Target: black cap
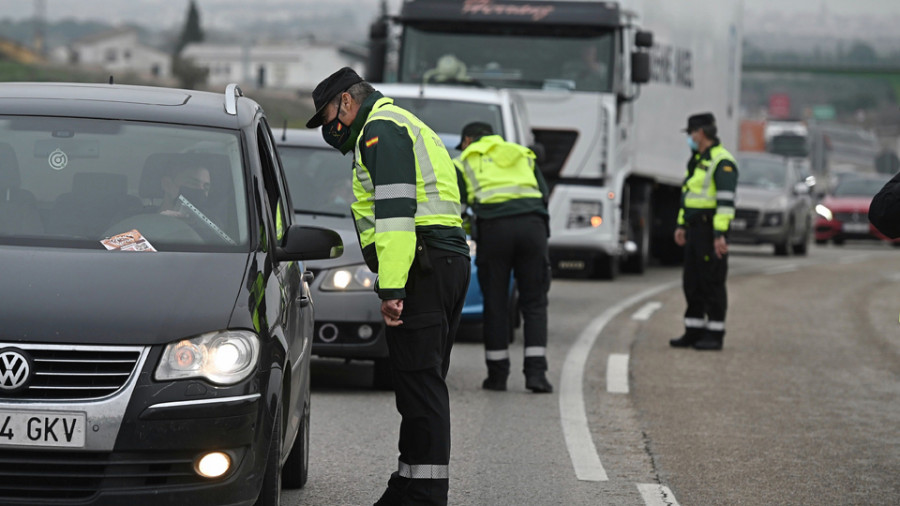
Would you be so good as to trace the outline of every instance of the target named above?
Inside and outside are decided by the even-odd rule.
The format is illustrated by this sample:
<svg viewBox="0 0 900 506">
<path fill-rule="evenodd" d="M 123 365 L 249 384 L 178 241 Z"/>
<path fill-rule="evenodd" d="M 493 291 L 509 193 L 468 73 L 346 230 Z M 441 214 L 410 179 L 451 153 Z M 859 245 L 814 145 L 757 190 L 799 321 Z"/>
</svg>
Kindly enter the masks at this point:
<svg viewBox="0 0 900 506">
<path fill-rule="evenodd" d="M 314 115 L 306 124 L 306 128 L 316 128 L 322 125 L 321 113 L 334 97 L 350 88 L 350 87 L 364 80 L 350 67 L 343 67 L 319 83 L 312 93 L 314 104 L 316 111 Z"/>
<path fill-rule="evenodd" d="M 469 137 L 478 138 L 485 135 L 493 135 L 493 129 L 490 124 L 482 122 L 472 122 L 464 126 L 461 134 L 460 143 L 454 148 L 458 150 L 462 149 L 462 143 L 465 137 Z"/>
<path fill-rule="evenodd" d="M 715 116 L 711 113 L 708 112 L 691 115 L 688 119 L 687 128 L 683 130 L 686 132 L 691 132 L 705 126 L 715 126 Z"/>
</svg>

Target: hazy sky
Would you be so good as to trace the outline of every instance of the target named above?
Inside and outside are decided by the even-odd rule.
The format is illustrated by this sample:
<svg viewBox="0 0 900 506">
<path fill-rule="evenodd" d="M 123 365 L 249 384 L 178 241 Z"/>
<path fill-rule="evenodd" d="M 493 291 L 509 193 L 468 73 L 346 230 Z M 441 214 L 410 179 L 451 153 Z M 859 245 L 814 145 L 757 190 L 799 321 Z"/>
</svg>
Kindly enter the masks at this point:
<svg viewBox="0 0 900 506">
<path fill-rule="evenodd" d="M 20 19 L 34 16 L 36 6 L 43 2 L 48 19 L 53 21 L 68 17 L 103 20 L 110 23 L 133 22 L 147 24 L 149 20 L 156 20 L 164 26 L 181 23 L 189 0 L 0 0 L 0 18 Z M 284 17 L 284 13 L 314 6 L 319 9 L 340 4 L 355 6 L 361 5 L 373 10 L 380 4 L 379 0 L 245 0 L 196 0 L 205 25 L 236 24 L 237 20 L 225 13 L 237 11 L 246 11 L 260 17 Z M 752 15 L 767 11 L 798 12 L 818 11 L 824 2 L 833 13 L 848 14 L 900 14 L 900 0 L 743 0 L 745 10 Z M 402 0 L 389 0 L 388 4 L 394 12 Z M 667 1 L 689 2 L 692 0 L 660 0 Z"/>
</svg>

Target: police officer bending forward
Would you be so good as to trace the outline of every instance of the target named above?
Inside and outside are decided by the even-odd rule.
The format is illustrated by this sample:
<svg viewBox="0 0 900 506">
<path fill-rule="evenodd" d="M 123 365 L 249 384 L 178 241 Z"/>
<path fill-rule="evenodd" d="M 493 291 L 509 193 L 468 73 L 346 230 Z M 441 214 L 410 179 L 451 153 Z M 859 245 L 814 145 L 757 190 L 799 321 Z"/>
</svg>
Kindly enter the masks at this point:
<svg viewBox="0 0 900 506">
<path fill-rule="evenodd" d="M 524 371 L 527 388 L 536 393 L 552 393 L 552 387 L 545 375 L 547 368 L 546 352 L 548 323 L 547 314 L 547 294 L 550 283 L 550 270 L 548 254 L 548 235 L 547 186 L 535 163 L 535 156 L 531 149 L 504 140 L 500 135 L 494 135 L 490 124 L 474 122 L 463 127 L 461 144 L 456 148 L 464 150 L 456 161 L 460 179 L 461 194 L 472 207 L 477 219 L 475 228 L 477 247 L 476 265 L 484 300 L 484 330 L 485 356 L 488 373 L 483 389 L 505 391 L 510 368 L 510 359 L 508 349 L 510 304 L 509 291 L 511 269 L 516 278 L 524 326 Z"/>
<path fill-rule="evenodd" d="M 308 128 L 322 127 L 323 138 L 344 154 L 353 150 L 353 190 L 356 201 L 351 206 L 366 264 L 378 275 L 376 290 L 381 299 L 397 406 L 401 417 L 398 470 L 391 475 L 387 489 L 375 505 L 447 505 L 450 440 L 449 396 L 445 382 L 452 343 L 459 321 L 470 276 L 468 249 L 461 223 L 459 194 L 453 162 L 437 135 L 423 122 L 374 89 L 351 69 L 344 67 L 321 82 L 312 93 L 317 114 L 306 124 Z"/>
</svg>

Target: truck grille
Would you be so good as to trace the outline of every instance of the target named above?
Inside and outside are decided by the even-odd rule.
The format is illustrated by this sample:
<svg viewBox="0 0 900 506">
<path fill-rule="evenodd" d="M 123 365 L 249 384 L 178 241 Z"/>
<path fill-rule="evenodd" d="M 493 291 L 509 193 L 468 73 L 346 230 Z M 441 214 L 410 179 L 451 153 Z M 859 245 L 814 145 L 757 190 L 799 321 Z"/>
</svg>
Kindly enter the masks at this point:
<svg viewBox="0 0 900 506">
<path fill-rule="evenodd" d="M 208 481 L 201 478 L 193 471 L 193 456 L 185 452 L 182 456 L 170 454 L 157 456 L 141 454 L 81 452 L 37 451 L 14 451 L 4 450 L 0 455 L 0 504 L 26 500 L 30 503 L 61 504 L 84 501 L 102 489 L 157 489 L 167 486 L 182 486 Z"/>
<path fill-rule="evenodd" d="M 0 343 L 0 348 L 15 348 L 23 351 L 31 357 L 34 369 L 32 378 L 27 388 L 12 394 L 0 390 L 0 399 L 28 399 L 53 400 L 98 399 L 112 394 L 123 387 L 133 372 L 144 348 L 138 347 L 40 345 L 26 344 Z"/>
<path fill-rule="evenodd" d="M 560 178 L 560 173 L 578 137 L 578 132 L 574 131 L 542 130 L 534 129 L 535 142 L 542 145 L 545 151 L 543 162 L 538 165 L 542 173 L 551 189 Z"/>
</svg>

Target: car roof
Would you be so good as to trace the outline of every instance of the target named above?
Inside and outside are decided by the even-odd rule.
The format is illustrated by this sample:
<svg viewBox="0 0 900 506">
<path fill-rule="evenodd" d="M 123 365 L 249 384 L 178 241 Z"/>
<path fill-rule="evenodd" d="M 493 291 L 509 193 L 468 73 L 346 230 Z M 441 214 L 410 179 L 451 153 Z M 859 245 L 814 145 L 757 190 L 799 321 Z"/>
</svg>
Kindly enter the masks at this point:
<svg viewBox="0 0 900 506">
<path fill-rule="evenodd" d="M 275 142 L 277 146 L 295 146 L 300 147 L 331 148 L 324 140 L 319 129 L 308 129 L 296 128 L 294 129 L 286 129 L 273 131 Z"/>
<path fill-rule="evenodd" d="M 453 85 L 423 85 L 396 83 L 385 84 L 379 83 L 373 85 L 377 91 L 390 98 L 402 97 L 403 98 L 418 97 L 445 100 L 476 102 L 495 104 L 507 101 L 510 93 L 506 90 L 491 88 L 481 88 Z"/>
<path fill-rule="evenodd" d="M 226 104 L 225 88 L 221 93 L 161 87 L 87 83 L 39 83 L 17 82 L 13 83 L 0 83 L 0 110 L 6 115 L 59 116 L 160 122 L 236 129 L 250 124 L 260 107 L 254 100 L 242 96 L 236 100 L 237 114 L 230 114 L 225 110 Z"/>
</svg>

